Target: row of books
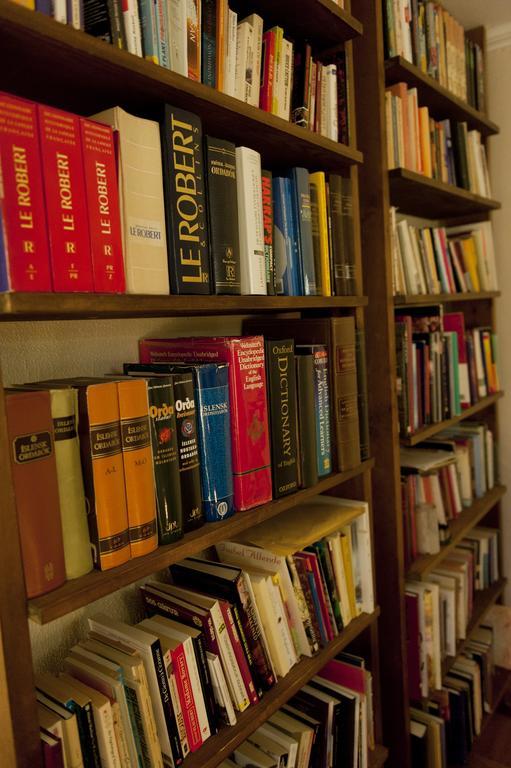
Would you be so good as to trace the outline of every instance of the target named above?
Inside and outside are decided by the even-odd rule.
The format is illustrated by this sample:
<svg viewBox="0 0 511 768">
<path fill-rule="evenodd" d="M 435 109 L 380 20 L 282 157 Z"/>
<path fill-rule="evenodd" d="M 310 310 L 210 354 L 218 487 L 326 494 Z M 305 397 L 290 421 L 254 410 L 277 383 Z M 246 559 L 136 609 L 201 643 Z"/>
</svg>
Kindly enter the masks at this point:
<svg viewBox="0 0 511 768">
<path fill-rule="evenodd" d="M 498 529 L 476 526 L 423 581 L 407 581 L 405 587 L 408 658 L 409 692 L 412 701 L 419 701 L 442 687 L 442 664 L 447 657 L 455 657 L 457 653 L 457 642 L 467 638 L 467 630 L 473 611 L 477 592 L 488 588 L 499 580 L 498 541 Z"/>
<path fill-rule="evenodd" d="M 132 2 L 126 8 L 116 0 L 83 0 L 70 4 L 63 0 L 50 3 L 45 0 L 26 0 L 28 5 L 74 27 L 192 80 L 203 83 L 284 119 L 304 126 L 337 142 L 349 143 L 346 65 L 344 52 L 337 54 L 325 63 L 312 59 L 310 45 L 305 43 L 299 50 L 285 37 L 283 28 L 278 26 L 268 28 L 261 16 L 255 12 L 241 19 L 225 0 L 177 0 L 169 7 L 164 3 Z"/>
<path fill-rule="evenodd" d="M 443 312 L 440 306 L 398 312 L 395 325 L 397 358 L 398 401 L 401 435 L 412 434 L 425 426 L 461 415 L 464 410 L 488 395 L 499 392 L 500 386 L 497 365 L 497 336 L 489 327 L 465 328 L 465 318 L 463 312 Z"/>
<path fill-rule="evenodd" d="M 454 520 L 477 499 L 481 498 L 495 486 L 495 450 L 493 433 L 485 424 L 469 421 L 465 421 L 455 427 L 441 432 L 414 448 L 401 448 L 400 460 L 401 468 L 401 486 L 405 557 L 406 569 L 410 566 L 418 555 L 438 554 L 442 545 L 450 542 L 450 522 Z"/>
<path fill-rule="evenodd" d="M 483 197 L 491 197 L 491 192 L 485 147 L 481 140 L 481 133 L 475 129 L 469 130 L 466 122 L 458 122 L 448 119 L 437 121 L 430 117 L 428 107 L 419 105 L 419 97 L 417 88 L 409 88 L 406 83 L 401 82 L 387 88 L 385 97 L 386 115 L 387 159 L 389 169 L 401 167 L 439 181 L 457 186 Z"/>
<path fill-rule="evenodd" d="M 457 97 L 466 101 L 475 108 L 485 112 L 484 58 L 481 46 L 467 37 L 461 24 L 439 4 L 431 0 L 384 0 L 385 31 L 386 53 L 388 57 L 401 56 L 435 79 Z"/>
<path fill-rule="evenodd" d="M 36 680 L 41 711 L 55 703 L 76 713 L 74 747 L 85 764 L 91 754 L 98 753 L 100 766 L 140 765 L 161 766 L 166 762 L 179 766 L 189 753 L 195 752 L 222 726 L 234 726 L 240 713 L 257 703 L 298 660 L 301 655 L 310 656 L 329 641 L 319 634 L 314 638 L 314 625 L 336 620 L 327 598 L 331 595 L 321 560 L 313 546 L 286 556 L 233 541 L 217 545 L 218 561 L 190 557 L 170 567 L 174 584 L 151 582 L 139 588 L 147 617 L 133 626 L 99 613 L 89 618 L 89 638 L 73 647 L 64 661 L 64 675 L 56 679 L 46 674 Z M 332 545 L 334 577 L 342 576 L 347 599 L 340 604 L 348 610 L 352 601 L 355 612 L 373 609 L 371 559 L 367 505 L 340 499 L 340 504 L 330 510 L 328 500 L 312 528 L 306 524 L 310 509 L 299 512 L 300 534 L 291 517 L 279 527 L 278 549 L 293 549 L 297 540 L 308 542 L 310 535 L 320 535 L 316 545 Z M 370 674 L 338 667 L 338 662 L 330 662 L 325 670 L 332 684 L 355 686 L 352 695 L 338 689 L 327 696 L 306 691 L 298 693 L 289 703 L 317 718 L 322 726 L 313 747 L 319 750 L 319 765 L 334 766 L 332 755 L 351 749 L 351 757 L 373 745 Z M 360 724 L 360 743 L 332 743 L 330 728 L 336 710 L 348 730 Z M 70 715 L 59 713 L 64 750 L 69 748 L 66 737 Z M 257 540 L 270 540 L 271 529 L 254 529 Z M 83 696 L 90 698 L 92 717 L 84 712 Z M 68 687 L 77 685 L 83 701 L 77 701 Z M 349 550 L 339 544 L 342 536 L 349 537 Z M 350 571 L 346 566 L 345 552 L 350 552 Z"/>
<path fill-rule="evenodd" d="M 168 105 L 161 109 L 160 122 L 130 115 L 118 106 L 95 115 L 93 120 L 0 93 L 0 159 L 3 181 L 0 197 L 0 290 L 106 292 L 150 294 L 217 294 L 348 295 L 357 293 L 351 178 L 294 168 L 278 176 L 261 169 L 260 153 L 218 138 L 203 137 L 200 117 Z"/>
<path fill-rule="evenodd" d="M 396 209 L 391 207 L 391 239 L 393 255 L 393 282 L 395 295 L 408 295 L 494 291 L 498 290 L 492 229 L 491 222 L 479 222 L 447 228 L 441 227 L 416 227 L 405 218 L 398 219 Z"/>
</svg>

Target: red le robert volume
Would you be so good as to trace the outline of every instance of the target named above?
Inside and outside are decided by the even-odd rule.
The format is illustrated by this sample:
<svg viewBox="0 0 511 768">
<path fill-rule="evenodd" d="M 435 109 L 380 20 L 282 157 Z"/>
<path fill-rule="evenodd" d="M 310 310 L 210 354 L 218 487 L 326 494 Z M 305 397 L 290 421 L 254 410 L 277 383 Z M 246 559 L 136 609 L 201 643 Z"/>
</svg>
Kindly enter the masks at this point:
<svg viewBox="0 0 511 768">
<path fill-rule="evenodd" d="M 82 158 L 79 116 L 38 103 L 37 108 L 42 161 L 53 284 L 54 290 L 58 292 L 93 292 L 93 276 L 86 200 L 85 181 Z"/>
<path fill-rule="evenodd" d="M 94 291 L 98 293 L 125 293 L 125 281 L 116 162 L 113 131 L 111 127 L 80 116 L 80 127 L 89 227 L 93 274 Z"/>
<path fill-rule="evenodd" d="M 51 291 L 52 287 L 40 153 L 35 103 L 0 92 L 0 224 L 3 236 L 5 264 L 0 265 L 0 291 Z"/>
</svg>

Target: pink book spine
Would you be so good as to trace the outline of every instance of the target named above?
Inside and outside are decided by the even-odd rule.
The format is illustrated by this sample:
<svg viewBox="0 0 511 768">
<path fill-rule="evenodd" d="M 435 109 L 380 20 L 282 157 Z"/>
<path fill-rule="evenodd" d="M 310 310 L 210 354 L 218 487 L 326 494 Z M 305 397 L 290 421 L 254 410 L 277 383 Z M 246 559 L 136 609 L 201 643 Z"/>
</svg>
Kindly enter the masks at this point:
<svg viewBox="0 0 511 768">
<path fill-rule="evenodd" d="M 178 693 L 180 700 L 186 732 L 191 752 L 196 751 L 202 744 L 202 737 L 190 678 L 184 650 L 181 643 L 172 653 L 172 658 Z"/>
<path fill-rule="evenodd" d="M 365 670 L 359 667 L 342 662 L 334 659 L 330 661 L 318 672 L 318 676 L 340 685 L 344 686 L 358 693 L 363 694 L 366 692 L 365 685 Z"/>
</svg>

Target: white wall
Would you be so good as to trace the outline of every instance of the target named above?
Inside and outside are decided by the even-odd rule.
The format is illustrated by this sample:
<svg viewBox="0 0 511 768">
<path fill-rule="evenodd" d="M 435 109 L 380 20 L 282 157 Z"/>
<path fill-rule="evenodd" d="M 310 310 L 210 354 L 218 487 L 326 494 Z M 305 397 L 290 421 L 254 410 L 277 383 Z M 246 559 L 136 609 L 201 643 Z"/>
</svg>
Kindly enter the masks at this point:
<svg viewBox="0 0 511 768">
<path fill-rule="evenodd" d="M 498 405 L 499 429 L 499 452 L 501 480 L 509 489 L 502 503 L 502 544 L 504 560 L 503 571 L 508 577 L 511 573 L 511 380 L 511 260 L 510 256 L 511 234 L 511 23 L 501 27 L 488 30 L 487 78 L 489 107 L 488 112 L 491 117 L 500 127 L 500 134 L 490 140 L 490 169 L 493 196 L 502 202 L 502 209 L 493 215 L 494 233 L 499 283 L 503 298 L 497 300 L 497 328 L 499 335 L 500 374 L 503 387 L 508 393 Z M 511 606 L 511 584 L 508 584 L 504 601 Z M 511 21 L 511 2 L 508 14 Z"/>
</svg>

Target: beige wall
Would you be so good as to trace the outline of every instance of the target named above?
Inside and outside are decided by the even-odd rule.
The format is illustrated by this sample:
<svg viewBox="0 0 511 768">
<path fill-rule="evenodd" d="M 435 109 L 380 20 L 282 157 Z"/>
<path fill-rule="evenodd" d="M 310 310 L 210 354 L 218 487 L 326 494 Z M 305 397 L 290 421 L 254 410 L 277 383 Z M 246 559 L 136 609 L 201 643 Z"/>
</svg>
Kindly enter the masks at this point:
<svg viewBox="0 0 511 768">
<path fill-rule="evenodd" d="M 499 404 L 498 410 L 499 422 L 499 456 L 501 480 L 509 489 L 502 505 L 502 525 L 503 573 L 509 577 L 511 573 L 511 364 L 511 153 L 511 34 L 504 36 L 496 30 L 489 30 L 489 49 L 487 58 L 488 78 L 489 115 L 500 127 L 500 134 L 490 140 L 490 168 L 493 196 L 502 202 L 502 209 L 494 214 L 493 219 L 497 266 L 502 297 L 497 302 L 497 327 L 499 334 L 500 375 L 507 394 Z M 505 597 L 506 604 L 511 605 L 511 584 L 508 584 Z"/>
</svg>

